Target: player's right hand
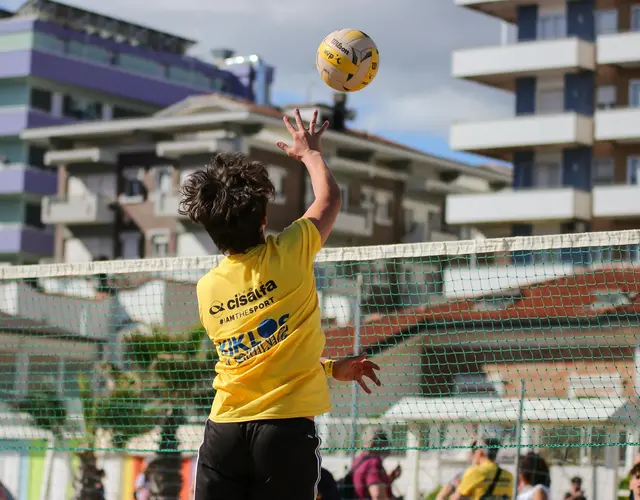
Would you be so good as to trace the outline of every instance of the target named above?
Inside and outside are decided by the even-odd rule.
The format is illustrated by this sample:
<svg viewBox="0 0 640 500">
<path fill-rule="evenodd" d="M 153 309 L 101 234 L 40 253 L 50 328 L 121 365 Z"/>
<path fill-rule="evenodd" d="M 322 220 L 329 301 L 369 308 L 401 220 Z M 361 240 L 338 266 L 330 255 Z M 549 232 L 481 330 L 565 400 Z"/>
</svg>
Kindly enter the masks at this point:
<svg viewBox="0 0 640 500">
<path fill-rule="evenodd" d="M 325 121 L 319 130 L 315 130 L 317 125 L 318 109 L 314 110 L 313 116 L 308 129 L 304 126 L 299 109 L 295 108 L 294 113 L 297 128 L 291 123 L 289 117 L 285 115 L 283 120 L 287 129 L 291 135 L 292 141 L 291 146 L 283 142 L 277 142 L 276 145 L 286 153 L 290 157 L 302 162 L 307 155 L 321 153 L 321 138 L 323 134 L 329 126 L 329 122 Z"/>
</svg>

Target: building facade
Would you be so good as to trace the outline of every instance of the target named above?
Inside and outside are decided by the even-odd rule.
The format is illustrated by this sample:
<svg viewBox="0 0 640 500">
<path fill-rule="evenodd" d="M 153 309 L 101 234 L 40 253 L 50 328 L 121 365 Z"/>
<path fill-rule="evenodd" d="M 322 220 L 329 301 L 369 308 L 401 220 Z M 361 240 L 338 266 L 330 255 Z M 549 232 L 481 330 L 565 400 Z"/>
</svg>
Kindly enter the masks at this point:
<svg viewBox="0 0 640 500">
<path fill-rule="evenodd" d="M 251 100 L 268 100 L 268 91 L 274 71 L 257 59 L 244 61 L 228 59 L 233 65 L 222 67 L 185 55 L 195 42 L 190 40 L 47 0 L 28 0 L 16 13 L 5 13 L 0 22 L 0 262 L 33 263 L 53 254 L 54 239 L 37 215 L 40 211 L 40 200 L 43 195 L 54 195 L 58 189 L 54 174 L 44 161 L 45 149 L 24 143 L 19 136 L 27 128 L 59 125 L 81 121 L 99 121 L 149 115 L 189 96 L 216 91 Z"/>
<path fill-rule="evenodd" d="M 490 236 L 519 236 L 638 228 L 640 224 L 638 170 L 640 159 L 640 1 L 558 0 L 524 2 L 509 0 L 455 0 L 457 5 L 493 16 L 515 27 L 516 41 L 498 46 L 458 50 L 453 55 L 453 76 L 515 93 L 515 109 L 512 117 L 454 124 L 449 132 L 452 149 L 480 154 L 512 162 L 514 169 L 512 188 L 498 193 L 450 196 L 447 207 L 447 222 L 451 225 L 474 225 Z M 631 250 L 626 258 L 637 260 L 637 249 Z"/>
<path fill-rule="evenodd" d="M 45 162 L 58 167 L 58 193 L 43 200 L 42 221 L 55 227 L 55 260 L 61 262 L 91 261 L 103 257 L 111 259 L 129 258 L 208 255 L 217 252 L 205 231 L 178 215 L 178 187 L 190 173 L 206 164 L 212 153 L 219 151 L 242 151 L 266 165 L 276 187 L 276 196 L 269 210 L 269 231 L 278 232 L 302 214 L 310 202 L 311 192 L 305 171 L 300 164 L 282 154 L 274 142 L 286 139 L 280 110 L 214 94 L 189 98 L 149 118 L 48 127 L 26 131 L 22 136 L 30 145 L 46 149 Z M 459 233 L 449 231 L 444 222 L 445 195 L 450 192 L 472 192 L 510 183 L 510 173 L 476 168 L 435 157 L 377 137 L 348 130 L 334 130 L 325 135 L 325 153 L 343 191 L 343 205 L 330 241 L 333 246 L 370 245 L 457 238 Z M 323 114 L 331 113 L 333 108 L 323 108 Z"/>
</svg>

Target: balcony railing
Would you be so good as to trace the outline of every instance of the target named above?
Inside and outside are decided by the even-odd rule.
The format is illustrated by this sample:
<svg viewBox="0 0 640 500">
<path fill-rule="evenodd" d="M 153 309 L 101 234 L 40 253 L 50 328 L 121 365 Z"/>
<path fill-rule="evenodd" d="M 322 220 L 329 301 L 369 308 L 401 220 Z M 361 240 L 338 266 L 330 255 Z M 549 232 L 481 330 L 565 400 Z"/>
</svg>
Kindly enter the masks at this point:
<svg viewBox="0 0 640 500">
<path fill-rule="evenodd" d="M 351 208 L 346 211 L 341 211 L 338 216 L 334 225 L 334 231 L 359 236 L 373 236 L 373 212 L 359 208 Z"/>
<path fill-rule="evenodd" d="M 46 197 L 43 199 L 41 217 L 44 224 L 106 224 L 114 222 L 114 213 L 111 207 L 112 199 L 103 195 L 95 193 L 86 193 L 82 195 L 74 195 L 58 197 Z"/>
</svg>

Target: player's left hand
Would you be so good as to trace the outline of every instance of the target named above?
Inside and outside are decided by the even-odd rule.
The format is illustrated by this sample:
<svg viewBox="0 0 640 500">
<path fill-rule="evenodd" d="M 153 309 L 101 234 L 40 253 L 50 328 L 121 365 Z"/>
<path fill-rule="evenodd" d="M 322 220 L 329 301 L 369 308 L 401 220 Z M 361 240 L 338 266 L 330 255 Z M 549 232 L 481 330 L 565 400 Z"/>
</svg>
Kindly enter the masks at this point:
<svg viewBox="0 0 640 500">
<path fill-rule="evenodd" d="M 368 378 L 378 386 L 382 385 L 375 372 L 381 368 L 378 365 L 369 360 L 368 361 L 363 353 L 362 355 L 344 358 L 335 361 L 333 368 L 333 378 L 340 381 L 356 381 L 366 393 L 370 394 L 371 391 L 365 382 L 364 377 Z"/>
</svg>

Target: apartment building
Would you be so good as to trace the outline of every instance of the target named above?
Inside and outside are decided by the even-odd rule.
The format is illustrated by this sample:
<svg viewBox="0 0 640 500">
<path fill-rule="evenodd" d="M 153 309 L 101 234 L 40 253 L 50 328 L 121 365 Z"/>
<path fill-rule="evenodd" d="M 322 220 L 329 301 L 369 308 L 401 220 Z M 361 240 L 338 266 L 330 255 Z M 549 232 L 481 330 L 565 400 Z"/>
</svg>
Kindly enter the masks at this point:
<svg viewBox="0 0 640 500">
<path fill-rule="evenodd" d="M 276 148 L 275 141 L 286 139 L 280 110 L 216 94 L 189 98 L 151 117 L 49 127 L 26 131 L 21 136 L 31 145 L 47 149 L 44 162 L 57 167 L 59 176 L 58 193 L 43 200 L 42 221 L 55 226 L 55 260 L 61 262 L 81 262 L 103 257 L 110 259 L 205 255 L 217 252 L 206 233 L 178 214 L 178 187 L 190 173 L 206 164 L 211 154 L 217 151 L 244 151 L 252 158 L 267 165 L 276 188 L 276 197 L 269 210 L 269 231 L 280 231 L 298 217 L 309 204 L 311 192 L 304 169 Z M 456 238 L 443 223 L 445 195 L 449 192 L 470 192 L 510 184 L 509 172 L 477 168 L 432 156 L 380 138 L 351 130 L 334 128 L 325 135 L 326 156 L 343 190 L 343 206 L 330 241 L 331 245 L 369 245 Z M 338 119 L 335 107 L 322 107 L 323 116 Z"/>
<path fill-rule="evenodd" d="M 455 150 L 476 153 L 513 162 L 513 188 L 495 193 L 450 195 L 447 205 L 447 222 L 450 226 L 473 225 L 489 236 L 519 236 L 559 233 L 640 228 L 639 188 L 640 144 L 640 2 L 633 0 L 547 0 L 543 1 L 487 0 L 455 0 L 456 5 L 492 16 L 516 28 L 516 41 L 497 46 L 465 49 L 453 52 L 453 77 L 515 93 L 515 116 L 454 124 L 450 131 L 450 145 Z M 636 247 L 619 258 L 637 260 L 638 254 Z"/>
<path fill-rule="evenodd" d="M 48 0 L 28 0 L 16 12 L 0 14 L 0 262 L 33 263 L 53 255 L 54 240 L 52 231 L 45 228 L 39 216 L 41 196 L 55 194 L 57 190 L 55 176 L 44 163 L 45 149 L 24 143 L 19 136 L 27 128 L 59 125 L 81 121 L 109 120 L 150 115 L 189 96 L 215 91 L 263 103 L 268 102 L 273 70 L 254 55 L 248 58 L 234 57 L 232 51 L 222 50 L 214 55 L 223 62 L 206 62 L 186 55 L 194 41 Z"/>
</svg>

